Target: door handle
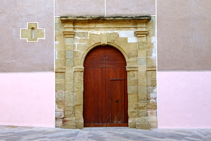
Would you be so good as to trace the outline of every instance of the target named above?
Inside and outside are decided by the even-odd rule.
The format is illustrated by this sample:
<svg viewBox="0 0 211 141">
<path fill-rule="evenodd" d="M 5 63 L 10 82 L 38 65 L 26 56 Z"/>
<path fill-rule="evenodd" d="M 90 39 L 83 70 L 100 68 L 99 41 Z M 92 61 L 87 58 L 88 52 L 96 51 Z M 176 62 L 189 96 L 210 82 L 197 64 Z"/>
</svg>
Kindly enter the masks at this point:
<svg viewBox="0 0 211 141">
<path fill-rule="evenodd" d="M 116 102 L 119 102 L 119 100 L 116 100 Z"/>
</svg>

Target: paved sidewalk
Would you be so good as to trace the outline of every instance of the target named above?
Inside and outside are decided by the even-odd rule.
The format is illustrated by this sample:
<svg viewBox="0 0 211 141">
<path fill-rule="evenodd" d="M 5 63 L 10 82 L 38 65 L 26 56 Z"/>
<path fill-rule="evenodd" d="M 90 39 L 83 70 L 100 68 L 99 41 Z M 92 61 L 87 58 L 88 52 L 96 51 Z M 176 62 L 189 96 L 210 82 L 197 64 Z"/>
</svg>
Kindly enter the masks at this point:
<svg viewBox="0 0 211 141">
<path fill-rule="evenodd" d="M 142 141 L 211 141 L 211 129 L 163 129 L 143 130 L 127 128 L 110 127 L 106 128 L 85 128 L 81 130 L 77 129 L 71 129 L 49 128 L 44 128 L 16 127 L 0 126 L 0 141 L 87 141 Z"/>
</svg>

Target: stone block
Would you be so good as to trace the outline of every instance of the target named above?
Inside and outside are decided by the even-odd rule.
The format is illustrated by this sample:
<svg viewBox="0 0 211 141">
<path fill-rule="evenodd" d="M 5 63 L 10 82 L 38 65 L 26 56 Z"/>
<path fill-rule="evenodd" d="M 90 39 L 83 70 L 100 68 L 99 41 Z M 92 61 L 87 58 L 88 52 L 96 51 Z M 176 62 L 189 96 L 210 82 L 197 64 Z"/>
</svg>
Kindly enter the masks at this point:
<svg viewBox="0 0 211 141">
<path fill-rule="evenodd" d="M 108 34 L 107 35 L 107 42 L 112 43 L 113 43 L 118 36 L 118 33 L 110 33 Z"/>
<path fill-rule="evenodd" d="M 136 124 L 136 128 L 139 129 L 150 129 L 151 127 L 151 125 L 149 124 Z"/>
<path fill-rule="evenodd" d="M 56 79 L 65 79 L 65 73 L 55 73 Z"/>
<path fill-rule="evenodd" d="M 82 38 L 88 38 L 88 32 L 76 32 L 76 36 Z"/>
<path fill-rule="evenodd" d="M 82 44 L 87 44 L 87 39 L 79 39 L 79 43 Z"/>
<path fill-rule="evenodd" d="M 157 93 L 150 93 L 150 98 L 154 99 L 157 98 Z"/>
<path fill-rule="evenodd" d="M 66 91 L 65 94 L 65 105 L 70 105 L 68 106 L 72 105 L 73 107 L 74 103 L 74 102 L 73 98 L 74 100 L 73 93 L 72 91 Z"/>
<path fill-rule="evenodd" d="M 146 117 L 147 115 L 147 111 L 145 110 L 139 110 L 139 117 Z"/>
<path fill-rule="evenodd" d="M 82 105 L 79 105 L 75 106 L 75 117 L 83 117 L 83 109 Z"/>
<path fill-rule="evenodd" d="M 157 109 L 157 103 L 148 103 L 147 105 L 147 109 Z"/>
<path fill-rule="evenodd" d="M 128 93 L 133 94 L 137 94 L 138 92 L 138 86 L 128 86 Z"/>
<path fill-rule="evenodd" d="M 65 73 L 65 79 L 66 77 L 65 81 L 68 82 L 73 82 L 73 71 L 69 71 Z M 72 68 L 72 70 L 73 70 L 73 69 Z"/>
<path fill-rule="evenodd" d="M 55 126 L 58 127 L 62 127 L 63 123 L 63 119 L 55 119 Z"/>
<path fill-rule="evenodd" d="M 148 68 L 152 67 L 151 68 L 156 67 L 156 59 L 155 59 L 151 57 L 147 57 L 147 67 L 150 67 Z"/>
<path fill-rule="evenodd" d="M 138 103 L 137 107 L 138 106 L 137 108 L 140 109 L 145 109 L 147 106 L 147 102 L 140 102 L 142 103 Z"/>
<path fill-rule="evenodd" d="M 101 38 L 101 45 L 107 45 L 107 34 L 106 33 L 102 33 L 100 34 Z"/>
<path fill-rule="evenodd" d="M 65 105 L 65 95 L 64 91 L 59 91 L 55 93 L 55 98 L 57 106 L 58 105 Z"/>
<path fill-rule="evenodd" d="M 129 126 L 129 128 L 136 128 L 136 118 L 129 118 L 128 122 Z"/>
<path fill-rule="evenodd" d="M 138 101 L 138 94 L 128 94 L 128 103 L 137 103 Z"/>
<path fill-rule="evenodd" d="M 151 79 L 151 86 L 155 87 L 157 84 L 157 83 L 156 79 Z"/>
<path fill-rule="evenodd" d="M 156 78 L 156 71 L 147 71 L 146 74 L 147 78 Z"/>
<path fill-rule="evenodd" d="M 157 123 L 157 116 L 148 116 L 149 122 L 150 123 Z"/>
<path fill-rule="evenodd" d="M 148 115 L 149 116 L 157 116 L 157 110 L 149 110 L 147 111 Z"/>
<path fill-rule="evenodd" d="M 65 60 L 63 59 L 56 59 L 55 62 L 55 69 L 61 69 L 65 68 Z"/>
<path fill-rule="evenodd" d="M 146 58 L 146 49 L 142 49 L 138 50 L 138 57 L 142 58 Z"/>
<path fill-rule="evenodd" d="M 65 87 L 65 86 L 64 82 L 56 82 L 55 90 L 58 91 L 64 91 Z"/>
<path fill-rule="evenodd" d="M 82 117 L 81 116 L 79 117 L 76 116 L 75 121 L 76 119 L 76 128 L 79 129 L 83 129 L 84 127 L 84 121 Z"/>
<path fill-rule="evenodd" d="M 73 106 L 65 106 L 65 110 L 64 115 L 65 113 L 65 118 L 69 118 L 74 116 L 73 110 Z"/>
<path fill-rule="evenodd" d="M 66 66 L 69 67 L 73 67 L 74 65 L 73 59 L 66 59 Z"/>
<path fill-rule="evenodd" d="M 90 34 L 90 40 L 88 42 L 87 46 L 91 46 L 97 43 L 100 43 L 101 42 L 101 38 L 99 34 Z"/>
<path fill-rule="evenodd" d="M 146 66 L 146 58 L 138 58 L 138 65 L 142 66 Z"/>
<path fill-rule="evenodd" d="M 74 50 L 75 49 L 75 45 L 66 45 L 66 50 Z"/>
<path fill-rule="evenodd" d="M 86 45 L 82 44 L 77 44 L 77 50 L 79 50 L 85 52 L 87 48 L 86 49 Z"/>
<path fill-rule="evenodd" d="M 157 123 L 150 123 L 151 128 L 157 128 Z"/>
<path fill-rule="evenodd" d="M 128 114 L 129 118 L 137 118 L 138 116 L 138 110 L 128 110 Z"/>
<path fill-rule="evenodd" d="M 75 129 L 76 128 L 75 119 L 76 118 L 64 118 L 63 120 L 63 124 L 62 128 L 71 129 Z"/>
<path fill-rule="evenodd" d="M 138 50 L 142 49 L 146 49 L 146 42 L 138 42 Z"/>
<path fill-rule="evenodd" d="M 139 98 L 139 100 L 144 101 L 148 100 L 147 99 L 147 95 L 145 94 L 138 94 Z"/>
<path fill-rule="evenodd" d="M 60 59 L 64 59 L 65 57 L 65 50 L 57 50 L 57 58 Z"/>
<path fill-rule="evenodd" d="M 64 117 L 64 112 L 55 112 L 55 118 L 60 119 Z"/>
<path fill-rule="evenodd" d="M 73 59 L 73 51 L 71 50 L 66 50 L 66 58 L 71 59 Z"/>
<path fill-rule="evenodd" d="M 74 43 L 74 38 L 65 38 L 65 44 L 68 45 L 73 45 Z"/>
<path fill-rule="evenodd" d="M 82 105 L 83 103 L 83 95 L 82 91 L 80 92 L 76 92 L 75 99 L 75 105 Z"/>
<path fill-rule="evenodd" d="M 128 79 L 128 86 L 138 86 L 138 79 Z"/>
<path fill-rule="evenodd" d="M 147 94 L 147 87 L 143 86 L 138 86 L 138 92 L 141 94 Z"/>
<path fill-rule="evenodd" d="M 138 117 L 140 118 L 136 118 L 136 124 L 149 124 L 148 119 L 147 117 Z"/>
</svg>

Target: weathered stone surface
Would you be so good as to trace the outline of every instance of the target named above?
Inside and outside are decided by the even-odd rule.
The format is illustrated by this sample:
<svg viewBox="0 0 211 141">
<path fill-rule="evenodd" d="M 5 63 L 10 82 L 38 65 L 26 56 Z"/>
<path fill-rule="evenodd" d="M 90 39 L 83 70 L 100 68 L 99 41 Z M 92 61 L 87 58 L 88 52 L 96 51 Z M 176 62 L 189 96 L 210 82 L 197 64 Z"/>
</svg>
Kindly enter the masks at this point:
<svg viewBox="0 0 211 141">
<path fill-rule="evenodd" d="M 150 129 L 151 127 L 151 125 L 149 124 L 136 124 L 136 128 L 139 129 Z"/>
<path fill-rule="evenodd" d="M 112 43 L 115 41 L 118 36 L 118 33 L 108 33 L 107 36 L 107 42 Z"/>
<path fill-rule="evenodd" d="M 128 114 L 129 116 L 129 118 L 134 118 L 138 117 L 138 110 L 129 110 Z"/>
<path fill-rule="evenodd" d="M 79 37 L 84 38 L 88 38 L 88 32 L 76 32 L 76 36 Z"/>
<path fill-rule="evenodd" d="M 146 111 L 156 111 L 156 105 L 151 102 L 156 102 L 155 92 L 156 82 L 156 73 L 155 69 L 148 68 L 150 67 L 155 68 L 156 62 L 154 55 L 154 43 L 151 42 L 151 37 L 154 36 L 154 26 L 152 21 L 149 25 L 132 20 L 128 21 L 120 20 L 117 22 L 110 20 L 102 21 L 106 19 L 100 21 L 95 19 L 94 21 L 91 17 L 91 20 L 82 22 L 78 21 L 74 23 L 68 23 L 67 21 L 79 19 L 71 19 L 63 20 L 67 23 L 62 23 L 56 20 L 56 44 L 55 44 L 57 52 L 56 70 L 61 73 L 56 74 L 56 90 L 64 93 L 59 93 L 56 102 L 61 111 L 56 111 L 56 117 L 60 119 L 63 118 L 62 111 L 64 108 L 64 114 L 65 118 L 62 124 L 64 128 L 83 128 L 84 124 L 83 117 L 83 73 L 84 69 L 83 64 L 86 54 L 92 49 L 100 45 L 112 45 L 123 53 L 126 59 L 127 67 L 132 69 L 127 69 L 127 78 L 128 86 L 127 84 L 128 96 L 128 107 L 129 127 L 133 128 L 146 129 L 157 126 L 155 123 L 155 117 L 158 115 L 150 114 L 152 122 L 149 123 L 147 117 L 148 116 Z M 75 37 L 69 38 L 63 36 L 63 31 L 65 30 L 75 34 Z M 134 37 L 134 32 L 137 31 L 142 36 Z M 129 32 L 133 34 L 125 34 L 122 37 L 122 32 Z M 136 38 L 135 40 L 131 40 L 131 38 Z M 57 124 L 61 124 L 61 120 Z"/>
<path fill-rule="evenodd" d="M 55 118 L 60 118 L 60 119 L 64 117 L 64 112 L 55 112 Z"/>
<path fill-rule="evenodd" d="M 84 121 L 82 117 L 81 116 L 79 117 L 76 116 L 76 128 L 79 129 L 83 129 L 84 127 Z"/>
<path fill-rule="evenodd" d="M 63 123 L 63 119 L 55 119 L 55 126 L 58 127 L 62 127 Z"/>
<path fill-rule="evenodd" d="M 145 110 L 139 110 L 139 117 L 146 117 L 147 115 L 147 111 Z"/>
<path fill-rule="evenodd" d="M 146 117 L 140 117 L 136 119 L 136 124 L 148 124 L 149 122 L 148 123 L 148 118 Z"/>
<path fill-rule="evenodd" d="M 64 108 L 65 102 L 65 92 L 63 91 L 57 91 L 55 94 L 56 104 L 58 107 L 58 108 L 62 109 L 60 108 Z M 56 110 L 57 110 L 57 109 L 56 108 Z"/>
<path fill-rule="evenodd" d="M 157 116 L 149 116 L 148 119 L 149 119 L 149 123 L 157 123 Z"/>
<path fill-rule="evenodd" d="M 74 41 L 74 38 L 65 38 L 65 44 L 68 45 L 73 45 Z"/>
<path fill-rule="evenodd" d="M 130 128 L 136 128 L 136 118 L 129 118 L 128 123 Z"/>
<path fill-rule="evenodd" d="M 147 109 L 157 109 L 157 103 L 150 103 L 147 105 Z"/>
<path fill-rule="evenodd" d="M 64 82 L 56 82 L 56 85 L 55 90 L 58 91 L 64 91 L 65 86 Z"/>
<path fill-rule="evenodd" d="M 76 118 L 64 118 L 63 120 L 63 124 L 62 128 L 72 129 L 76 128 L 75 119 Z"/>
<path fill-rule="evenodd" d="M 145 94 L 139 94 L 139 100 L 143 100 L 141 101 L 146 100 L 147 100 L 147 95 Z"/>
<path fill-rule="evenodd" d="M 65 79 L 65 73 L 55 73 L 56 77 L 56 79 Z"/>
</svg>

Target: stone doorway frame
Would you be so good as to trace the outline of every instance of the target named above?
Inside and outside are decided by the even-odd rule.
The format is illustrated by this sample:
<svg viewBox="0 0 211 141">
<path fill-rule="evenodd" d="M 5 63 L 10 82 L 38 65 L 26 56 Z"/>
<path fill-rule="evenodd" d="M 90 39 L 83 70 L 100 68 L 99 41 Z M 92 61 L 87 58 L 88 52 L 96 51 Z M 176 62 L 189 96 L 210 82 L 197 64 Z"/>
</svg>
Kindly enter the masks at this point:
<svg viewBox="0 0 211 141">
<path fill-rule="evenodd" d="M 98 46 L 109 45 L 119 50 L 124 56 L 126 61 L 128 100 L 128 124 L 130 128 L 136 128 L 147 129 L 152 128 L 156 121 L 156 126 L 157 126 L 157 118 L 155 114 L 152 116 L 156 119 L 151 123 L 149 114 L 150 116 L 149 108 L 155 112 L 157 108 L 157 102 L 150 103 L 150 95 L 148 87 L 156 87 L 156 67 L 148 65 L 150 62 L 147 56 L 149 49 L 147 48 L 148 42 L 147 37 L 148 33 L 153 31 L 155 29 L 148 29 L 147 23 L 152 20 L 150 16 L 139 16 L 135 17 L 60 17 L 60 21 L 59 26 L 60 26 L 62 35 L 56 34 L 56 37 L 60 37 L 64 42 L 63 47 L 65 52 L 63 61 L 63 65 L 56 62 L 56 73 L 64 73 L 64 110 L 64 114 L 62 128 L 77 128 L 81 129 L 84 127 L 83 112 L 83 74 L 84 70 L 83 63 L 89 51 Z M 137 39 L 137 42 L 129 42 L 127 37 L 119 37 L 120 31 L 132 31 Z"/>
</svg>

